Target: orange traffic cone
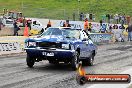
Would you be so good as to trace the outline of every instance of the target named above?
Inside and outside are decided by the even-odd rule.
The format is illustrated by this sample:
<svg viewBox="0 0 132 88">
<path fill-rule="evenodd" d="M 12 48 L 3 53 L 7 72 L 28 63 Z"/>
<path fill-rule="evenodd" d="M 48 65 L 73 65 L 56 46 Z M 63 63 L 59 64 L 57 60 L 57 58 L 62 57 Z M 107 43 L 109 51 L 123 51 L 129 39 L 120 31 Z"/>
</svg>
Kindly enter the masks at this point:
<svg viewBox="0 0 132 88">
<path fill-rule="evenodd" d="M 24 36 L 25 36 L 29 37 L 28 30 L 27 24 L 24 29 Z"/>
</svg>

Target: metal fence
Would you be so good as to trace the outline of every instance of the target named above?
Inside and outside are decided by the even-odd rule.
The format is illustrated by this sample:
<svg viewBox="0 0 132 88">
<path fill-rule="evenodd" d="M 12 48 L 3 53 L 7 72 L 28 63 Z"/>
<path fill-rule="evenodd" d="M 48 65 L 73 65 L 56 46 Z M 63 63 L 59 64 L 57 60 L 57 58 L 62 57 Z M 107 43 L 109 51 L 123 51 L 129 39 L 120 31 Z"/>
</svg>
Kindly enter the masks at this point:
<svg viewBox="0 0 132 88">
<path fill-rule="evenodd" d="M 69 10 L 72 12 L 70 12 L 65 9 L 54 9 L 40 8 L 33 8 L 29 5 L 22 5 L 21 9 L 25 17 L 30 17 L 41 18 L 56 19 L 61 20 L 59 19 L 63 20 L 61 19 L 65 20 L 69 19 L 70 20 L 79 20 L 79 15 L 78 10 Z"/>
</svg>

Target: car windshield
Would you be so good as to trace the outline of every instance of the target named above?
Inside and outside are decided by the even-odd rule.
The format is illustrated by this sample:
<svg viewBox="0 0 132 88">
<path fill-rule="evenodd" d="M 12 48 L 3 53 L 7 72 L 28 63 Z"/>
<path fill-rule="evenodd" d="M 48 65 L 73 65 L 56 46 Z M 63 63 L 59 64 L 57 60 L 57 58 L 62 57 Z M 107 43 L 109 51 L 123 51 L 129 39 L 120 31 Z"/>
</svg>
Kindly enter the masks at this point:
<svg viewBox="0 0 132 88">
<path fill-rule="evenodd" d="M 48 28 L 42 35 L 42 36 L 51 35 L 62 35 L 62 31 L 60 29 L 56 28 Z"/>
<path fill-rule="evenodd" d="M 6 24 L 13 24 L 13 21 L 7 20 L 6 19 Z"/>
<path fill-rule="evenodd" d="M 80 31 L 75 29 L 66 29 L 52 28 L 48 28 L 42 35 L 42 36 L 51 35 L 62 35 L 66 37 L 67 38 L 79 38 L 80 34 Z"/>
<path fill-rule="evenodd" d="M 62 29 L 63 33 L 63 35 L 67 37 L 68 39 L 68 37 L 71 38 L 75 38 L 79 39 L 80 33 L 80 31 L 75 29 Z"/>
</svg>

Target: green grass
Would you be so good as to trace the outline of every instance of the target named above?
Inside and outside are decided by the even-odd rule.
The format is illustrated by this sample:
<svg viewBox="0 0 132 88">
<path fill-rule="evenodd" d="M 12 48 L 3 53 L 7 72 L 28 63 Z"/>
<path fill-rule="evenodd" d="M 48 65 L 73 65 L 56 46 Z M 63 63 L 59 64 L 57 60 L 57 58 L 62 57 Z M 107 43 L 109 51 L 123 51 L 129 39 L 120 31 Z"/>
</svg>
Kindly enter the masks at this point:
<svg viewBox="0 0 132 88">
<path fill-rule="evenodd" d="M 76 20 L 78 20 L 78 9 L 79 7 L 79 12 L 90 13 L 94 13 L 96 15 L 96 19 L 99 20 L 102 14 L 108 14 L 106 13 L 113 14 L 119 13 L 123 14 L 130 15 L 132 16 L 132 0 L 80 0 L 80 4 L 78 1 L 79 0 L 0 0 L 0 11 L 2 14 L 3 8 L 6 8 L 10 10 L 20 11 L 23 12 L 26 17 L 37 17 L 41 18 L 58 19 L 72 19 L 73 16 L 72 15 L 74 12 L 76 15 Z"/>
</svg>

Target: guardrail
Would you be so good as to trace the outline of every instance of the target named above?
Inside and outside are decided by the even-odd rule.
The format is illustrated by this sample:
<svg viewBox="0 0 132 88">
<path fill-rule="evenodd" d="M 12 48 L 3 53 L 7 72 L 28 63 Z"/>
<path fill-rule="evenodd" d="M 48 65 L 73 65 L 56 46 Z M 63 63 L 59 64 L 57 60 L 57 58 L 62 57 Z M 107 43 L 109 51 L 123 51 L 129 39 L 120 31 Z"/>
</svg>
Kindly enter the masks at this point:
<svg viewBox="0 0 132 88">
<path fill-rule="evenodd" d="M 93 42 L 98 43 L 106 43 L 115 42 L 113 39 L 113 34 L 109 33 L 90 33 L 91 38 Z"/>
<path fill-rule="evenodd" d="M 3 36 L 5 37 L 0 37 L 0 55 L 6 54 L 19 53 L 24 52 L 24 42 L 27 37 L 23 36 Z M 100 43 L 108 43 L 112 42 L 112 34 L 97 33 L 91 33 L 90 35 L 92 39 L 92 41 L 99 44 Z"/>
<path fill-rule="evenodd" d="M 24 52 L 24 40 L 28 37 L 20 36 L 3 36 L 5 37 L 0 37 L 0 55 L 6 54 L 19 53 Z"/>
</svg>

